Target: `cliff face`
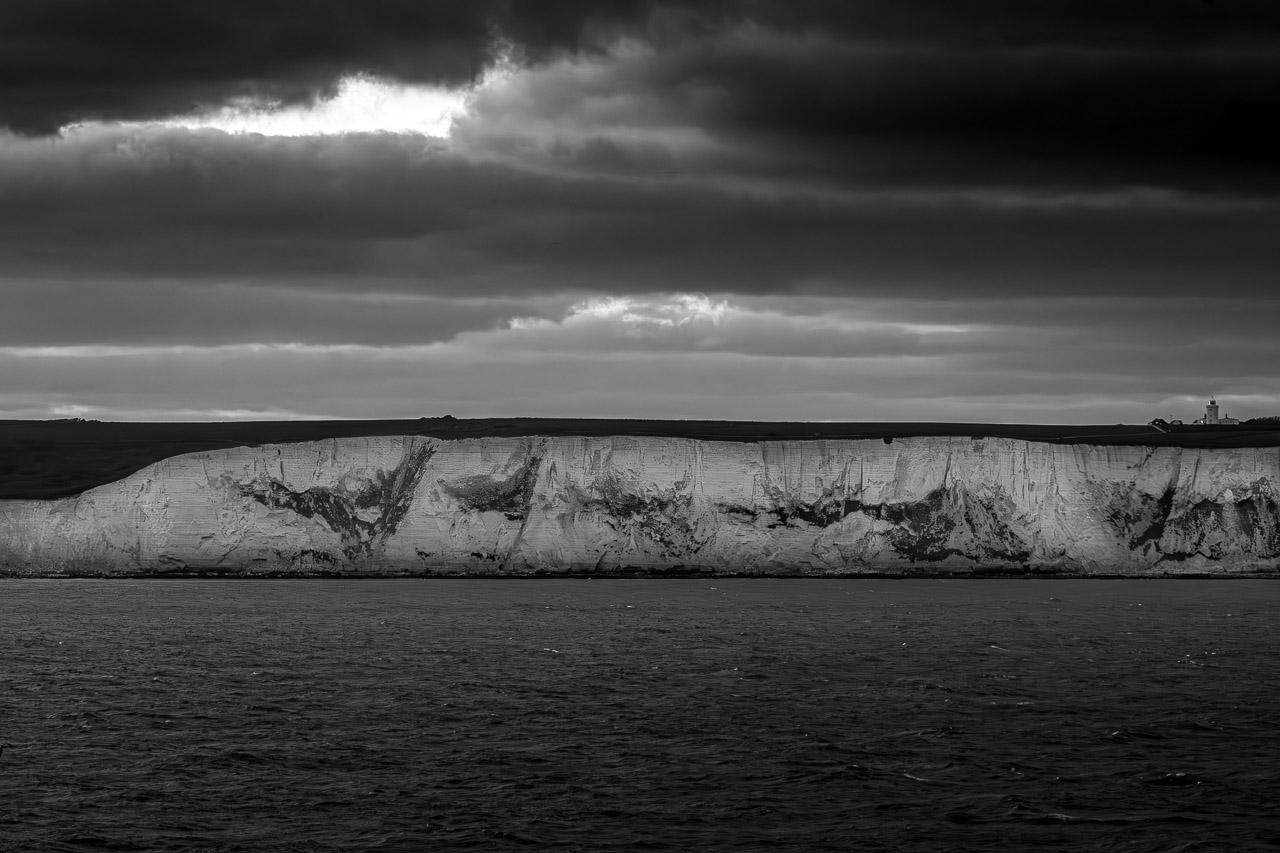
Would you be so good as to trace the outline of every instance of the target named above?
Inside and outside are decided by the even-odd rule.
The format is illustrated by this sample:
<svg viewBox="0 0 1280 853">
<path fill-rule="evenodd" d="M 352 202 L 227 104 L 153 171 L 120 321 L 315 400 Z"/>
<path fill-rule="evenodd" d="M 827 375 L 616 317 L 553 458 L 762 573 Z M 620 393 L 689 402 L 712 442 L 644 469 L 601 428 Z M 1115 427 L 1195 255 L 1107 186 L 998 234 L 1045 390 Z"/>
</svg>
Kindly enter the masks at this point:
<svg viewBox="0 0 1280 853">
<path fill-rule="evenodd" d="M 208 451 L 166 459 L 115 483 L 58 501 L 0 501 L 0 572 L 11 574 L 218 571 L 231 573 L 510 574 L 681 569 L 752 573 L 854 574 L 866 572 L 931 573 L 1006 567 L 1111 574 L 1268 572 L 1280 564 L 1280 449 L 1211 450 L 1042 444 L 1008 439 L 932 438 L 862 441 L 709 442 L 666 438 L 503 438 L 448 441 L 418 437 L 377 437 Z"/>
</svg>

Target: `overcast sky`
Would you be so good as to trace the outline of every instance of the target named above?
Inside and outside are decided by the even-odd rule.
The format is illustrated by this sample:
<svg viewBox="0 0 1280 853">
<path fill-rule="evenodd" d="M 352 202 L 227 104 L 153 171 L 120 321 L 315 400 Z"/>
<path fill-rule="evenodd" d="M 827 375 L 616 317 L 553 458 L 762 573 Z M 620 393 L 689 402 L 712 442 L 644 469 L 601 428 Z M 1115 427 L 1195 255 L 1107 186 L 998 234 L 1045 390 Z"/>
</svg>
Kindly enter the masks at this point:
<svg viewBox="0 0 1280 853">
<path fill-rule="evenodd" d="M 290 417 L 546 416 L 840 420 L 1127 422 L 1198 415 L 1210 394 L 1241 418 L 1280 412 L 1280 7 L 1274 0 L 713 0 L 702 2 L 551 0 L 5 0 L 0 6 L 0 417 L 139 419 Z"/>
</svg>

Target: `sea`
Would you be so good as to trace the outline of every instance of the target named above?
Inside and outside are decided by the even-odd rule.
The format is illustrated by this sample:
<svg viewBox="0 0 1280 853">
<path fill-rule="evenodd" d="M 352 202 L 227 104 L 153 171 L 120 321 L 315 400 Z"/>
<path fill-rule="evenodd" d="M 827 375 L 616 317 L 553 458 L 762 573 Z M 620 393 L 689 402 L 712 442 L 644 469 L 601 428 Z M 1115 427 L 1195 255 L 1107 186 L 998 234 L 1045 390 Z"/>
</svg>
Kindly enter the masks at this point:
<svg viewBox="0 0 1280 853">
<path fill-rule="evenodd" d="M 0 580 L 0 822 L 0 851 L 966 851 L 1280 851 L 1280 582 L 1263 580 L 878 579 Z"/>
</svg>

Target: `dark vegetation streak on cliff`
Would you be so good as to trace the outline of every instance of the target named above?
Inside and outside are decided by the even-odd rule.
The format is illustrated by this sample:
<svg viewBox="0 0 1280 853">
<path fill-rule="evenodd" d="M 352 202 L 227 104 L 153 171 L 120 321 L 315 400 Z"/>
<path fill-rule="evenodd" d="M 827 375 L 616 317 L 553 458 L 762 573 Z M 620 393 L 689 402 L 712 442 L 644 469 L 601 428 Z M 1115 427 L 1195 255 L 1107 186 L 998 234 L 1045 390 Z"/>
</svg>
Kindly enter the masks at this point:
<svg viewBox="0 0 1280 853">
<path fill-rule="evenodd" d="M 1175 490 L 1175 484 L 1171 483 L 1158 499 L 1132 488 L 1124 489 L 1113 495 L 1108 520 L 1120 535 L 1125 537 L 1131 550 L 1146 552 L 1150 548 L 1159 548 L 1159 544 L 1165 533 L 1172 509 Z"/>
<path fill-rule="evenodd" d="M 1206 498 L 1179 512 L 1174 509 L 1175 488 L 1172 484 L 1158 497 L 1144 494 L 1136 489 L 1119 489 L 1112 497 L 1108 521 L 1127 542 L 1131 550 L 1145 554 L 1155 551 L 1161 560 L 1179 562 L 1198 556 L 1217 560 L 1223 556 L 1221 543 L 1214 541 L 1215 535 L 1225 530 L 1239 531 L 1242 539 L 1251 543 L 1254 554 L 1264 559 L 1280 556 L 1280 504 L 1270 494 L 1256 494 L 1237 500 L 1216 501 Z"/>
<path fill-rule="evenodd" d="M 504 480 L 496 480 L 484 475 L 469 476 L 441 486 L 445 492 L 460 502 L 463 508 L 470 511 L 503 513 L 509 520 L 519 521 L 527 517 L 542 458 L 532 454 L 515 474 Z"/>
<path fill-rule="evenodd" d="M 620 531 L 643 536 L 662 546 L 669 553 L 697 554 L 708 542 L 710 538 L 700 536 L 691 520 L 694 505 L 692 495 L 679 491 L 657 496 L 643 496 L 614 479 L 605 477 L 595 481 L 589 489 L 576 488 L 574 492 L 578 511 L 597 514 L 608 520 Z"/>
<path fill-rule="evenodd" d="M 1165 559 L 1180 561 L 1199 555 L 1218 560 L 1222 556 L 1220 543 L 1210 543 L 1211 534 L 1224 528 L 1239 530 L 1244 538 L 1252 543 L 1254 553 L 1262 559 L 1280 557 L 1280 506 L 1273 496 L 1256 495 L 1245 499 L 1220 503 L 1206 499 L 1198 502 L 1186 512 L 1170 521 L 1187 547 L 1163 553 Z"/>
<path fill-rule="evenodd" d="M 919 501 L 892 503 L 866 503 L 846 495 L 837 496 L 832 489 L 815 502 L 788 501 L 773 510 L 762 511 L 736 505 L 718 504 L 719 512 L 756 519 L 767 514 L 769 528 L 803 525 L 824 528 L 837 523 L 856 513 L 895 525 L 887 534 L 890 545 L 896 552 L 914 562 L 937 562 L 952 556 L 979 557 L 1019 562 L 1030 559 L 1030 546 L 1003 520 L 1006 509 L 995 505 L 995 501 L 954 489 L 938 488 Z M 956 536 L 987 541 L 993 538 L 1001 545 L 983 547 L 976 554 L 957 546 Z M 972 535 L 979 529 L 990 531 L 986 537 Z"/>
<path fill-rule="evenodd" d="M 234 486 L 241 494 L 273 509 L 286 509 L 308 518 L 319 518 L 341 538 L 343 552 L 351 562 L 373 556 L 380 551 L 388 537 L 394 534 L 412 504 L 417 485 L 435 449 L 428 447 L 414 447 L 394 470 L 375 472 L 375 477 L 354 493 L 327 487 L 312 487 L 302 491 L 294 491 L 278 480 L 264 476 L 251 483 Z"/>
</svg>

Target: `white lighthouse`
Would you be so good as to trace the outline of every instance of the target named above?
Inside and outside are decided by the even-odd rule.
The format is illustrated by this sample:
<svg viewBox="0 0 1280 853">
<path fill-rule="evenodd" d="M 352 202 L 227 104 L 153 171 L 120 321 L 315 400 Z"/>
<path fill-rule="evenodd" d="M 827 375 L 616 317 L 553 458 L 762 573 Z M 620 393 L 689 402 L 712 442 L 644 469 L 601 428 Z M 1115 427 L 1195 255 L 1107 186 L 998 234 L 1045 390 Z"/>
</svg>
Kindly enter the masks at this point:
<svg viewBox="0 0 1280 853">
<path fill-rule="evenodd" d="M 1205 415 L 1201 418 L 1194 421 L 1195 424 L 1204 425 L 1232 425 L 1241 423 L 1238 419 L 1227 416 L 1220 416 L 1220 408 L 1215 398 L 1211 398 L 1206 407 Z"/>
</svg>

